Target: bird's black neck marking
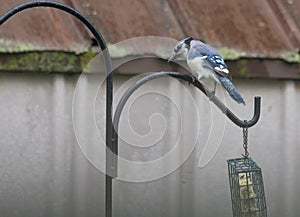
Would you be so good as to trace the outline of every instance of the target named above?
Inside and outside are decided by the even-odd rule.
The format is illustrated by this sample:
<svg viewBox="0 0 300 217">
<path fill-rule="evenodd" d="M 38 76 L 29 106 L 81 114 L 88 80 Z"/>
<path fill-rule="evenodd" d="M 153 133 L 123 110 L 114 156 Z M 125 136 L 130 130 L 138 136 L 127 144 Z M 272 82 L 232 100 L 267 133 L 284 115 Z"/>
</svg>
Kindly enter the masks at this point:
<svg viewBox="0 0 300 217">
<path fill-rule="evenodd" d="M 184 42 L 186 44 L 189 46 L 190 46 L 190 42 L 194 39 L 192 37 L 188 37 Z"/>
</svg>

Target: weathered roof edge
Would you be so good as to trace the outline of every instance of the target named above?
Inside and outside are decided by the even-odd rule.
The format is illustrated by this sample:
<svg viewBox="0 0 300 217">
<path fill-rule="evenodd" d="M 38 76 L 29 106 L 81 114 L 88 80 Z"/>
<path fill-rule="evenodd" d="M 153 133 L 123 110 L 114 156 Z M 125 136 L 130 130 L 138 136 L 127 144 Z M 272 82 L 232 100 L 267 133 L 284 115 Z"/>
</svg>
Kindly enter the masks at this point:
<svg viewBox="0 0 300 217">
<path fill-rule="evenodd" d="M 300 80 L 300 63 L 290 63 L 281 59 L 244 58 L 242 57 L 238 59 L 226 61 L 226 65 L 227 64 L 233 77 L 246 79 L 251 78 L 274 79 L 287 79 Z M 121 74 L 126 74 L 131 75 L 151 72 L 158 71 L 173 71 L 173 70 L 184 73 L 189 73 L 186 69 L 187 67 L 184 60 L 181 60 L 167 64 L 166 59 L 149 55 L 149 56 L 141 59 L 137 56 L 136 58 L 132 57 L 120 58 L 122 59 L 115 58 L 114 61 L 117 62 L 124 62 L 126 63 L 121 65 L 116 69 L 116 73 Z M 185 66 L 185 68 L 179 66 Z"/>
<path fill-rule="evenodd" d="M 87 65 L 95 56 L 97 54 L 96 49 L 90 49 L 90 51 L 80 54 L 76 54 L 71 52 L 53 51 L 37 51 L 17 53 L 0 53 L 0 72 L 28 72 L 51 73 L 76 74 L 81 74 Z M 231 52 L 226 61 L 233 77 L 244 78 L 259 78 L 282 79 L 300 79 L 300 69 L 299 54 L 292 55 L 287 60 L 278 58 L 246 57 L 239 53 L 234 55 Z M 140 55 L 129 55 L 121 56 L 122 52 L 118 53 L 112 52 L 113 61 L 121 61 L 125 63 L 127 70 L 117 69 L 115 73 L 124 74 L 137 74 L 142 73 L 141 68 L 147 72 L 147 67 L 138 67 L 136 61 L 141 61 L 138 64 L 146 65 L 153 64 L 156 71 L 161 71 L 166 70 L 164 65 L 169 56 L 152 54 L 144 55 L 142 59 Z M 132 56 L 137 57 L 134 63 L 123 61 Z M 147 62 L 149 58 L 154 58 L 154 60 Z M 298 61 L 288 61 L 291 59 L 295 59 Z"/>
<path fill-rule="evenodd" d="M 248 53 L 231 48 L 225 47 L 219 47 L 221 48 L 217 48 L 217 49 L 224 59 L 225 60 L 237 60 L 241 58 L 262 59 L 268 59 L 281 60 L 285 61 L 289 63 L 300 63 L 300 52 L 297 48 L 293 51 L 283 52 L 277 53 L 280 55 L 272 56 L 265 56 L 261 54 L 257 53 Z M 138 51 L 134 52 L 130 51 L 126 51 L 123 47 L 117 48 L 117 46 L 112 46 L 109 44 L 110 53 L 113 58 L 123 58 L 127 56 L 136 55 L 136 56 L 141 55 L 152 55 L 166 59 L 167 59 L 171 56 L 170 50 L 165 51 L 167 50 L 162 49 L 160 50 L 156 53 L 144 53 L 142 54 Z"/>
<path fill-rule="evenodd" d="M 93 48 L 83 45 L 75 51 L 63 50 L 64 49 L 56 50 L 51 50 L 45 49 L 29 43 L 18 43 L 14 42 L 4 39 L 0 38 L 0 54 L 21 54 L 40 53 L 42 56 L 45 53 L 51 53 L 56 54 L 60 53 L 65 54 L 70 54 L 72 59 L 74 55 L 84 56 L 91 53 L 91 50 L 95 50 Z M 235 60 L 241 58 L 253 58 L 264 59 L 262 58 L 271 59 L 281 59 L 287 62 L 294 63 L 300 63 L 300 53 L 299 49 L 295 49 L 294 51 L 282 52 L 277 53 L 278 56 L 264 56 L 258 53 L 248 53 L 231 48 L 225 47 L 219 47 L 218 50 L 225 60 Z M 111 48 L 110 51 L 112 58 L 119 58 L 124 57 L 128 55 L 144 55 L 136 51 L 136 53 L 133 53 L 132 50 L 128 52 L 121 47 L 118 50 L 117 46 L 111 46 L 111 44 L 107 44 Z M 169 52 L 162 52 L 159 49 L 158 53 L 154 53 L 152 54 L 160 57 L 168 58 Z"/>
</svg>

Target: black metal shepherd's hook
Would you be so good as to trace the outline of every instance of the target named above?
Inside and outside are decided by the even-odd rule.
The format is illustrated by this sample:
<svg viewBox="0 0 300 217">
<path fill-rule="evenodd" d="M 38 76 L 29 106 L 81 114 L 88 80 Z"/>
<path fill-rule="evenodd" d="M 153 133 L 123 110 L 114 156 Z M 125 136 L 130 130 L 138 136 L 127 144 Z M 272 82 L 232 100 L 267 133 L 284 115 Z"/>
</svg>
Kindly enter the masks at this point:
<svg viewBox="0 0 300 217">
<path fill-rule="evenodd" d="M 30 2 L 23 3 L 14 7 L 0 17 L 0 25 L 2 24 L 14 15 L 26 9 L 37 7 L 49 7 L 59 9 L 68 13 L 71 14 L 82 22 L 93 34 L 101 49 L 103 53 L 107 75 L 106 80 L 106 140 L 107 150 L 112 149 L 112 109 L 113 87 L 112 69 L 111 58 L 106 43 L 102 35 L 98 29 L 93 25 L 91 21 L 80 12 L 71 7 L 59 2 L 51 1 L 32 1 Z M 106 173 L 106 179 L 105 183 L 106 188 L 105 197 L 105 217 L 112 217 L 112 177 Z M 109 164 L 107 162 L 106 166 L 110 168 Z"/>
<path fill-rule="evenodd" d="M 48 1 L 33 1 L 31 2 L 23 3 L 13 8 L 0 17 L 0 25 L 3 23 L 15 14 L 26 9 L 37 7 L 50 7 L 60 9 L 73 15 L 86 25 L 91 32 L 92 32 L 100 46 L 104 56 L 107 75 L 106 82 L 106 146 L 107 144 L 106 161 L 105 208 L 105 217 L 112 217 L 112 179 L 117 176 L 117 165 L 118 143 L 118 126 L 121 113 L 126 102 L 133 92 L 145 83 L 151 80 L 163 77 L 170 76 L 191 83 L 209 97 L 212 102 L 234 123 L 240 127 L 244 127 L 244 122 L 236 117 L 218 98 L 208 93 L 210 92 L 196 80 L 191 77 L 191 76 L 174 72 L 161 72 L 148 75 L 138 81 L 134 84 L 125 92 L 118 105 L 114 117 L 114 127 L 113 129 L 112 118 L 113 81 L 111 58 L 105 41 L 100 32 L 87 18 L 78 11 L 68 6 L 58 2 Z M 255 125 L 259 119 L 260 113 L 260 97 L 255 97 L 254 112 L 253 118 L 247 122 L 248 127 Z M 110 149 L 114 153 L 116 157 L 111 157 L 112 156 Z M 112 170 L 115 175 L 110 175 Z"/>
</svg>

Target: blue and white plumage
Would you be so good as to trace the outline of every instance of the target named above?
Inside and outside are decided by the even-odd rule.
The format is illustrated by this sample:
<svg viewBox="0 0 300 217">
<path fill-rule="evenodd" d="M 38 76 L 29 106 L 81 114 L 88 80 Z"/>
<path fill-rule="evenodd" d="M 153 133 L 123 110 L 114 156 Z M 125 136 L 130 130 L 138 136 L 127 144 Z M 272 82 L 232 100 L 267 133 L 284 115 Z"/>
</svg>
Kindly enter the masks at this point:
<svg viewBox="0 0 300 217">
<path fill-rule="evenodd" d="M 174 50 L 174 54 L 170 57 L 169 61 L 180 55 L 186 57 L 187 63 L 192 73 L 200 82 L 203 81 L 213 82 L 214 86 L 213 94 L 216 88 L 216 84 L 219 83 L 224 87 L 229 94 L 237 103 L 241 103 L 245 105 L 245 101 L 232 83 L 232 79 L 230 74 L 228 68 L 223 59 L 216 49 L 198 40 L 189 37 L 182 40 L 175 46 Z"/>
</svg>

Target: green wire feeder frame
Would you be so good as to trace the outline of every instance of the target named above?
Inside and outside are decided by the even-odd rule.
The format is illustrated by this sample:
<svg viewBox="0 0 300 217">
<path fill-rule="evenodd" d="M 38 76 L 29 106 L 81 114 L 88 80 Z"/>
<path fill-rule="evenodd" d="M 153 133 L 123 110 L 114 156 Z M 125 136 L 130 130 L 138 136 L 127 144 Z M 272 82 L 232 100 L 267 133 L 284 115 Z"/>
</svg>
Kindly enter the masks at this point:
<svg viewBox="0 0 300 217">
<path fill-rule="evenodd" d="M 262 174 L 261 169 L 251 158 L 243 157 L 244 158 L 239 158 L 227 160 L 228 164 L 229 179 L 230 185 L 232 205 L 233 217 L 267 217 L 266 201 L 265 196 Z"/>
</svg>

